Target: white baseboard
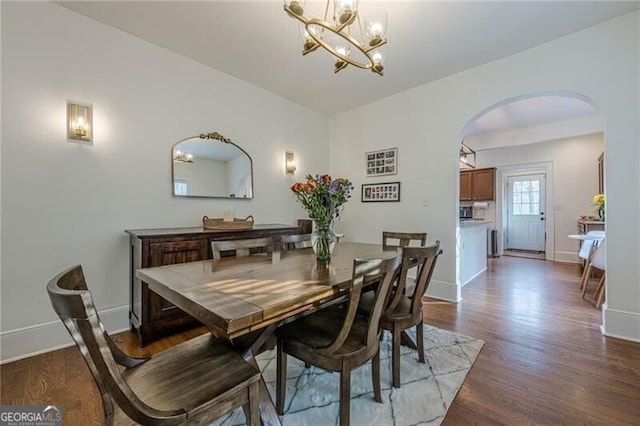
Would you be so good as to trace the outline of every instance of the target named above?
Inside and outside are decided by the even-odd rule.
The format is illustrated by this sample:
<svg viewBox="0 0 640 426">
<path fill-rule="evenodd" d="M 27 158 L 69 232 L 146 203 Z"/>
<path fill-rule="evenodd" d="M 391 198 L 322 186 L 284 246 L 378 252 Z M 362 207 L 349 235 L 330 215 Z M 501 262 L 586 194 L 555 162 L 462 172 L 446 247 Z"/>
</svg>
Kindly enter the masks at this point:
<svg viewBox="0 0 640 426">
<path fill-rule="evenodd" d="M 573 263 L 580 263 L 580 260 L 575 251 L 556 251 L 555 253 L 555 257 L 554 261 L 558 262 Z"/>
<path fill-rule="evenodd" d="M 601 327 L 602 334 L 606 336 L 637 342 L 640 342 L 640 313 L 634 312 L 622 311 L 608 308 L 606 302 L 603 306 L 603 323 Z"/>
<path fill-rule="evenodd" d="M 429 287 L 426 293 L 427 297 L 455 302 L 461 301 L 460 290 L 456 284 L 454 283 L 447 282 L 435 280 L 432 279 L 429 285 Z"/>
<path fill-rule="evenodd" d="M 59 320 L 4 332 L 0 336 L 0 364 L 4 364 L 64 347 L 70 346 L 74 344 L 62 321 Z M 128 317 L 129 305 L 122 307 L 112 308 L 99 312 L 100 317 L 106 329 L 111 333 L 121 332 L 129 329 L 129 321 Z"/>
<path fill-rule="evenodd" d="M 485 267 L 479 271 L 475 274 L 469 278 L 463 283 L 462 282 L 461 287 L 463 287 L 475 278 L 477 277 L 484 272 L 487 271 L 487 267 Z"/>
</svg>

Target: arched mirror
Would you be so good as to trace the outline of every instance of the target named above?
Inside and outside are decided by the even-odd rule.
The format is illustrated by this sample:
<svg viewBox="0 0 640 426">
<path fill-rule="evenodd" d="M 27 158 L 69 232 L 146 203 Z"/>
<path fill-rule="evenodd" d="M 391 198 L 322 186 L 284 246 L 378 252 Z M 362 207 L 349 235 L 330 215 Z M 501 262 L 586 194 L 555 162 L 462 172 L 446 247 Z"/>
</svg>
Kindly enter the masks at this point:
<svg viewBox="0 0 640 426">
<path fill-rule="evenodd" d="M 172 161 L 173 195 L 183 197 L 197 197 L 240 198 L 249 199 L 253 198 L 252 160 L 244 150 L 217 132 L 214 132 L 184 139 L 172 147 Z"/>
</svg>

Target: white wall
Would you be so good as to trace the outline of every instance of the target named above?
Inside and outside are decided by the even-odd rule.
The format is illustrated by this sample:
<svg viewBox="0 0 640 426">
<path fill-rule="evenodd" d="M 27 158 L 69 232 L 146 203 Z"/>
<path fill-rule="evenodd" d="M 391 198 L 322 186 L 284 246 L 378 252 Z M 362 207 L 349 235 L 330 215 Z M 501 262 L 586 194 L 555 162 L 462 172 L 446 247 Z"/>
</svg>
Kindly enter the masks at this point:
<svg viewBox="0 0 640 426">
<path fill-rule="evenodd" d="M 349 176 L 359 189 L 361 183 L 398 180 L 402 182 L 402 199 L 400 203 L 366 204 L 353 203 L 344 213 L 343 222 L 349 240 L 378 241 L 383 229 L 405 231 L 428 231 L 430 240 L 441 239 L 444 254 L 434 273 L 434 284 L 430 288 L 429 295 L 452 299 L 459 299 L 460 292 L 456 264 L 456 220 L 458 185 L 458 151 L 463 128 L 476 114 L 504 100 L 527 94 L 560 91 L 574 92 L 590 98 L 602 111 L 606 119 L 605 148 L 607 163 L 606 171 L 608 260 L 607 267 L 608 287 L 603 319 L 605 333 L 640 340 L 640 272 L 638 268 L 640 231 L 637 216 L 640 206 L 640 193 L 632 187 L 640 181 L 638 169 L 638 16 L 635 12 L 508 57 L 462 72 L 336 116 L 331 118 L 331 145 L 332 173 Z M 364 152 L 395 146 L 399 149 L 398 175 L 381 179 L 364 178 Z M 426 195 L 428 206 L 422 206 Z M 356 189 L 355 200 L 361 195 Z"/>
<path fill-rule="evenodd" d="M 328 121 L 326 117 L 181 56 L 94 21 L 49 2 L 2 2 L 2 226 L 2 329 L 2 361 L 70 341 L 52 310 L 45 289 L 46 282 L 56 273 L 72 265 L 82 263 L 98 307 L 116 328 L 126 327 L 129 298 L 129 248 L 125 229 L 200 225 L 203 214 L 213 216 L 224 207 L 234 207 L 239 218 L 252 214 L 258 223 L 291 223 L 305 216 L 290 194 L 291 179 L 283 173 L 284 150 L 294 150 L 301 173 L 328 170 Z M 254 200 L 231 200 L 174 198 L 171 193 L 171 146 L 189 135 L 217 131 L 244 148 L 254 159 Z M 67 98 L 93 103 L 95 136 L 93 145 L 66 142 L 65 119 Z"/>
<path fill-rule="evenodd" d="M 238 197 L 243 197 L 251 194 L 246 194 L 245 181 L 248 178 L 247 171 L 251 169 L 250 159 L 243 155 L 242 156 L 238 156 L 227 162 L 227 171 L 228 193 L 233 194 Z"/>
<path fill-rule="evenodd" d="M 187 194 L 195 196 L 204 196 L 212 194 L 225 195 L 230 194 L 228 186 L 227 172 L 227 162 L 196 157 L 193 163 L 188 163 L 174 162 L 173 167 L 175 180 L 187 181 Z"/>
<path fill-rule="evenodd" d="M 511 169 L 505 166 L 520 165 L 524 168 L 533 163 L 552 162 L 553 180 L 549 183 L 554 199 L 553 205 L 546 206 L 545 215 L 552 220 L 554 240 L 554 260 L 577 261 L 577 242 L 568 238 L 567 235 L 577 233 L 576 221 L 579 216 L 595 214 L 592 199 L 598 191 L 598 166 L 597 159 L 604 149 L 603 133 L 593 135 L 551 140 L 534 144 L 477 151 L 477 167 L 496 167 L 499 171 Z M 500 186 L 503 182 L 497 182 L 498 188 L 496 192 L 500 197 Z M 496 217 L 489 217 L 497 223 Z M 495 214 L 495 208 L 490 213 Z M 501 240 L 504 235 L 501 230 Z"/>
</svg>

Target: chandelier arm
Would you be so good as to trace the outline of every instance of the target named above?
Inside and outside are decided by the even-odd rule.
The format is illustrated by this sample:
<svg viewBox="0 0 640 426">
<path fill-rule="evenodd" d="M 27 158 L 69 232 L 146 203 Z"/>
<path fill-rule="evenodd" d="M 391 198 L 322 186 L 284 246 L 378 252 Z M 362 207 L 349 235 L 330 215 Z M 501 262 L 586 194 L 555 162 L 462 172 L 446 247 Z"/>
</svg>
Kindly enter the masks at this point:
<svg viewBox="0 0 640 426">
<path fill-rule="evenodd" d="M 307 23 L 308 25 L 309 20 L 307 19 L 302 15 L 298 15 L 293 12 L 290 7 L 285 5 L 284 8 L 285 11 L 290 17 L 295 19 L 301 22 L 306 25 Z"/>
<path fill-rule="evenodd" d="M 311 18 L 307 25 L 317 25 L 329 31 L 342 38 L 352 46 L 359 50 L 368 60 L 367 64 L 357 61 L 350 57 L 342 54 L 338 52 L 321 37 L 317 36 L 311 31 L 307 31 L 313 40 L 320 45 L 326 50 L 336 57 L 357 67 L 363 69 L 372 69 L 374 66 L 374 62 L 369 52 L 374 49 L 383 45 L 387 42 L 384 38 L 382 42 L 375 46 L 363 46 L 354 38 L 348 34 L 336 31 L 330 24 L 316 18 Z"/>
<path fill-rule="evenodd" d="M 363 45 L 362 50 L 367 53 L 384 45 L 388 42 L 387 41 L 386 39 L 381 39 L 381 42 L 374 46 L 364 46 Z"/>
</svg>

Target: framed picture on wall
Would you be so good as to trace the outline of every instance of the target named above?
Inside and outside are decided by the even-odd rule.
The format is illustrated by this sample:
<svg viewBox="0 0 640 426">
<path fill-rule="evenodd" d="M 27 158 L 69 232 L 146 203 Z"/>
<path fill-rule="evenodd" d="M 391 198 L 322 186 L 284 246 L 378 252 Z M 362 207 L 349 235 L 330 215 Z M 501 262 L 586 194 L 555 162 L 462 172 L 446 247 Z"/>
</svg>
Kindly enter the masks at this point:
<svg viewBox="0 0 640 426">
<path fill-rule="evenodd" d="M 362 184 L 361 191 L 361 202 L 400 202 L 400 182 L 387 182 L 389 183 Z"/>
<path fill-rule="evenodd" d="M 386 175 L 393 175 L 397 174 L 397 160 L 398 148 L 389 148 L 384 150 L 367 152 L 365 154 L 365 163 L 366 177 L 370 177 Z"/>
</svg>

